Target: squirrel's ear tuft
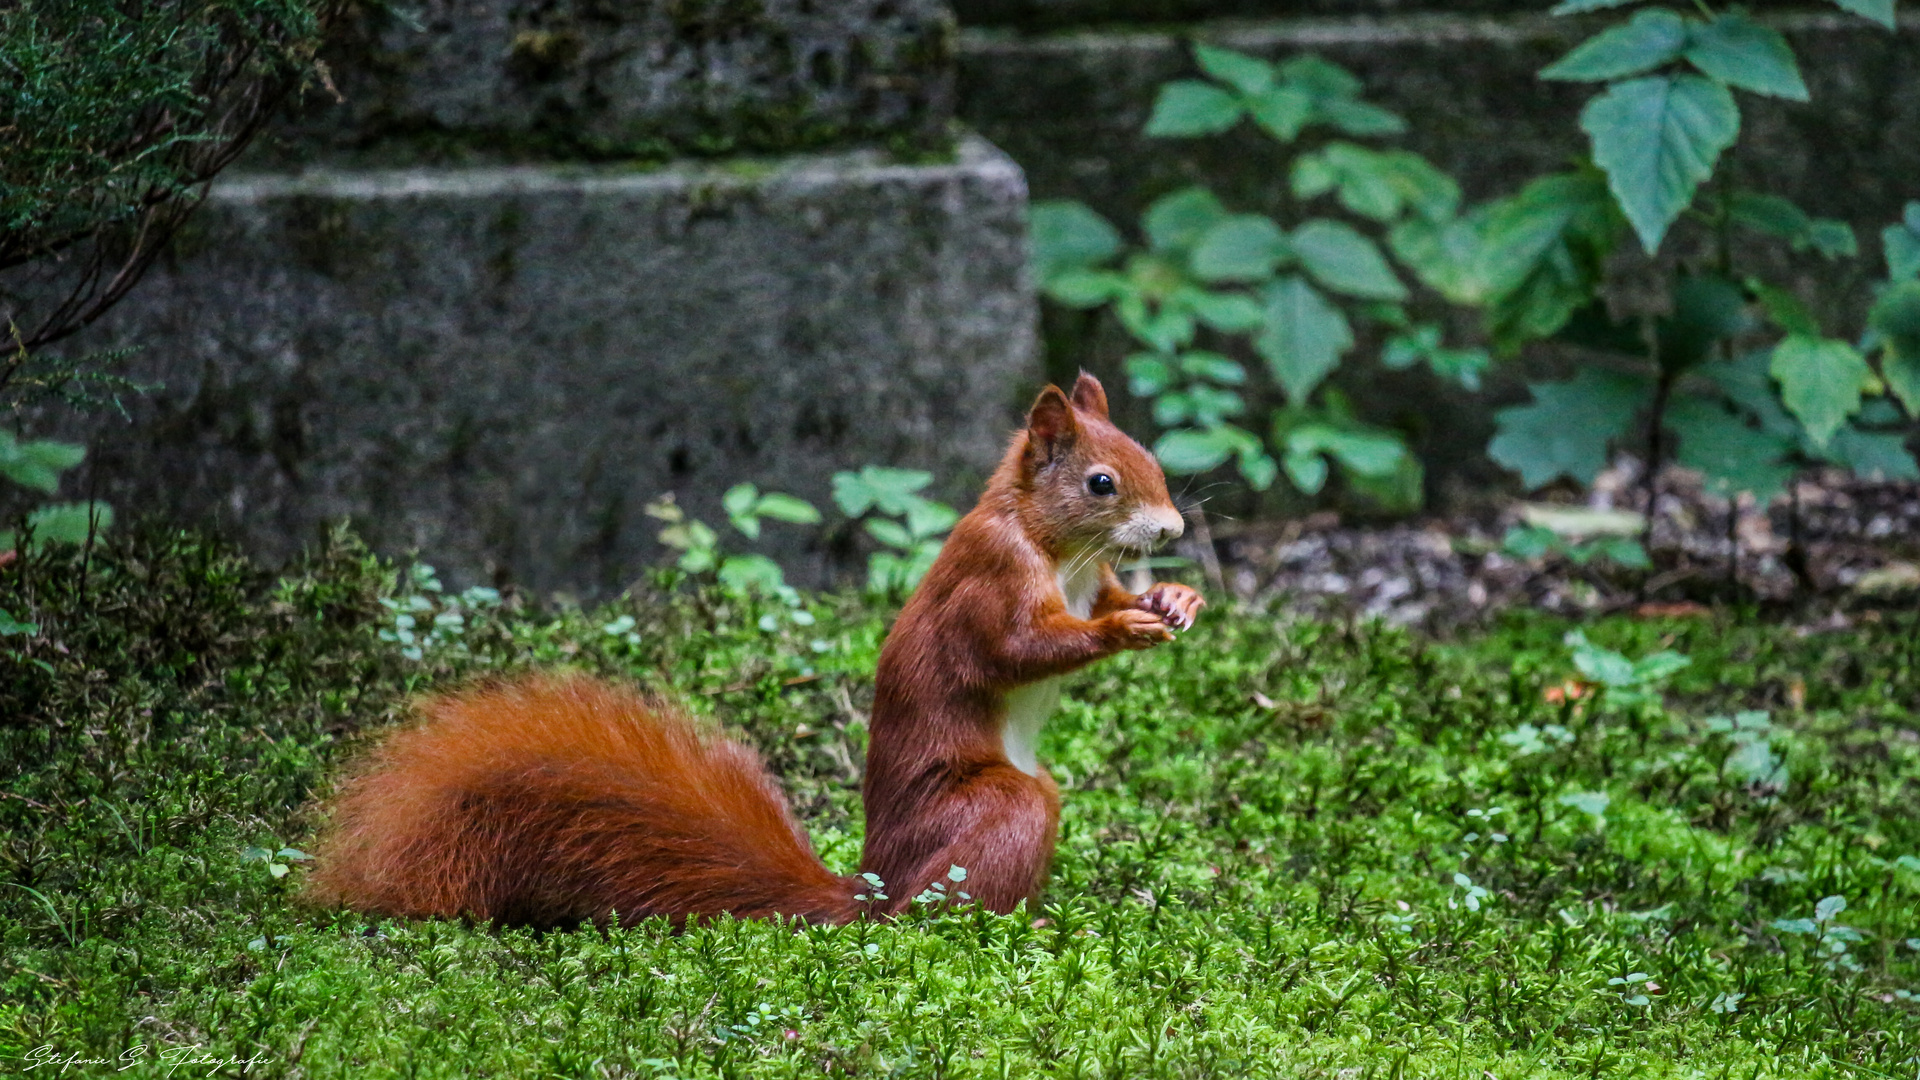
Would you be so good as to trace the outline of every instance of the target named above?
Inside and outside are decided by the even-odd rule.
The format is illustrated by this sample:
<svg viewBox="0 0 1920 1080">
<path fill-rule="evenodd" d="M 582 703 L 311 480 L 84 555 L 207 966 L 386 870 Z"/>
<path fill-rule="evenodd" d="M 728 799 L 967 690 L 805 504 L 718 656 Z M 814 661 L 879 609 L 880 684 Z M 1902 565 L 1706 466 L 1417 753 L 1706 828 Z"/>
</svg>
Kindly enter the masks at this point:
<svg viewBox="0 0 1920 1080">
<path fill-rule="evenodd" d="M 1027 424 L 1031 448 L 1043 451 L 1042 460 L 1051 459 L 1059 449 L 1070 443 L 1077 432 L 1078 424 L 1074 416 L 1074 409 L 1066 394 L 1057 387 L 1049 385 L 1041 392 L 1030 409 Z"/>
<path fill-rule="evenodd" d="M 1108 400 L 1103 387 L 1099 380 L 1083 370 L 1079 375 L 1071 395 L 1072 402 L 1076 407 L 1104 419 L 1108 417 Z"/>
</svg>

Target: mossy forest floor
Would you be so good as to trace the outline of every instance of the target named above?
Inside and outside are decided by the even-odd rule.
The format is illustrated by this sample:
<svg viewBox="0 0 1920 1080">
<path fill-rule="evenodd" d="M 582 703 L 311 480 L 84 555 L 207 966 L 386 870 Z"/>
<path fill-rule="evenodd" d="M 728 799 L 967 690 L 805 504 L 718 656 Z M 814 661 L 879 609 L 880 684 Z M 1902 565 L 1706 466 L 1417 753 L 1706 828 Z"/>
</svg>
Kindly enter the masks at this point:
<svg viewBox="0 0 1920 1080">
<path fill-rule="evenodd" d="M 1042 742 L 1066 801 L 1047 907 L 1006 918 L 968 912 L 830 929 L 725 921 L 676 933 L 663 925 L 546 934 L 303 910 L 291 901 L 319 795 L 343 754 L 402 715 L 408 693 L 500 669 L 567 664 L 664 688 L 753 741 L 784 780 L 828 863 L 849 870 L 857 859 L 863 713 L 889 608 L 851 597 L 811 597 L 800 610 L 659 583 L 596 611 L 545 610 L 475 592 L 456 597 L 339 544 L 282 580 L 184 537 L 146 537 L 94 551 L 39 554 L 0 568 L 0 606 L 38 629 L 0 638 L 0 1066 L 10 1075 L 100 1074 L 353 1077 L 1062 1076 L 1915 1078 L 1920 1060 L 1920 618 L 1899 610 L 1857 615 L 1846 628 L 1808 634 L 1732 609 L 1685 620 L 1608 619 L 1579 626 L 1525 614 L 1440 642 L 1373 625 L 1299 622 L 1219 603 L 1176 645 L 1107 662 L 1078 677 Z"/>
</svg>

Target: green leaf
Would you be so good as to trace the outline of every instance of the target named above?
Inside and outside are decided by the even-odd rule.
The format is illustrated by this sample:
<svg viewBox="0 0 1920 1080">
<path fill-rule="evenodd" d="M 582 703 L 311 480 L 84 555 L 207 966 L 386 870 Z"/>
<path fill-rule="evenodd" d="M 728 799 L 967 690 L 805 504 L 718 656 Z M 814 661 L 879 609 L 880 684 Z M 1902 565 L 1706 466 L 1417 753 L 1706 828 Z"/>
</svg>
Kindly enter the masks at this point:
<svg viewBox="0 0 1920 1080">
<path fill-rule="evenodd" d="M 1878 482 L 1920 480 L 1920 464 L 1906 446 L 1906 438 L 1902 432 L 1868 432 L 1849 424 L 1836 433 L 1826 448 L 1824 456 L 1862 479 Z"/>
<path fill-rule="evenodd" d="M 735 528 L 750 539 L 757 539 L 760 533 L 760 523 L 751 513 L 758 494 L 756 486 L 750 483 L 742 483 L 731 488 L 723 494 L 722 504 Z"/>
<path fill-rule="evenodd" d="M 1251 97 L 1246 103 L 1247 111 L 1257 125 L 1281 142 L 1291 144 L 1313 118 L 1315 109 L 1313 96 L 1297 86 L 1277 86 Z"/>
<path fill-rule="evenodd" d="M 1847 12 L 1876 22 L 1889 29 L 1894 29 L 1896 25 L 1895 14 L 1895 0 L 1832 0 L 1835 4 Z"/>
<path fill-rule="evenodd" d="M 1810 225 L 1805 237 L 1794 245 L 1796 251 L 1810 247 L 1829 260 L 1856 257 L 1859 252 L 1858 239 L 1851 225 L 1846 222 L 1832 219 L 1815 219 Z"/>
<path fill-rule="evenodd" d="M 1672 314 L 1656 321 L 1657 360 L 1665 371 L 1674 372 L 1686 370 L 1704 361 L 1719 343 L 1753 328 L 1744 294 L 1732 283 L 1713 275 L 1682 275 L 1674 285 Z"/>
<path fill-rule="evenodd" d="M 1103 217 L 1084 204 L 1074 200 L 1047 200 L 1033 203 L 1029 212 L 1029 237 L 1036 276 L 1043 281 L 1069 267 L 1089 267 L 1103 264 L 1118 254 L 1123 245 L 1120 232 Z"/>
<path fill-rule="evenodd" d="M 107 531 L 113 520 L 112 508 L 103 502 L 56 504 L 40 507 L 28 514 L 26 524 L 32 546 L 38 548 L 50 543 L 85 544 L 90 536 L 97 537 Z"/>
<path fill-rule="evenodd" d="M 1749 278 L 1746 284 L 1775 325 L 1788 333 L 1820 337 L 1822 332 L 1818 320 L 1799 298 L 1790 291 L 1770 285 L 1756 278 Z"/>
<path fill-rule="evenodd" d="M 1455 304 L 1477 307 L 1486 297 L 1486 285 L 1479 275 L 1483 240 L 1480 220 L 1476 218 L 1457 218 L 1439 222 L 1415 217 L 1403 220 L 1392 229 L 1389 236 L 1389 247 L 1400 263 L 1415 274 L 1419 280 Z"/>
<path fill-rule="evenodd" d="M 1793 241 L 1804 239 L 1813 221 L 1807 213 L 1790 200 L 1782 197 L 1742 190 L 1734 193 L 1727 206 L 1729 219 L 1733 224 L 1782 239 Z"/>
<path fill-rule="evenodd" d="M 1696 75 L 1646 77 L 1616 84 L 1590 102 L 1582 114 L 1582 126 L 1592 140 L 1594 161 L 1608 175 L 1609 187 L 1648 253 L 1656 252 L 1670 225 L 1691 203 L 1700 184 L 1711 175 L 1721 153 L 1736 140 L 1740 125 L 1739 109 L 1725 86 Z"/>
<path fill-rule="evenodd" d="M 1285 444 L 1289 454 L 1325 453 L 1333 457 L 1348 469 L 1365 476 L 1385 476 L 1394 473 L 1408 452 L 1404 440 L 1395 434 L 1381 431 L 1343 429 L 1322 423 L 1309 423 L 1291 429 L 1287 434 Z"/>
<path fill-rule="evenodd" d="M 1043 279 L 1043 288 L 1049 298 L 1068 306 L 1078 308 L 1092 308 L 1104 305 L 1127 294 L 1131 290 L 1127 279 L 1110 271 L 1085 269 L 1076 267 L 1057 271 L 1052 276 Z"/>
<path fill-rule="evenodd" d="M 1154 445 L 1154 454 L 1168 473 L 1178 475 L 1189 475 L 1207 472 L 1222 465 L 1233 456 L 1238 444 L 1223 428 L 1203 430 L 1186 429 L 1166 432 Z"/>
<path fill-rule="evenodd" d="M 1817 446 L 1825 446 L 1837 429 L 1860 407 L 1863 388 L 1872 373 L 1864 358 L 1849 343 L 1793 334 L 1774 347 L 1769 372 L 1780 385 L 1782 400 L 1788 410 L 1804 424 L 1809 438 Z"/>
<path fill-rule="evenodd" d="M 1256 95 L 1272 86 L 1275 78 L 1275 70 L 1272 64 L 1247 54 L 1197 43 L 1194 49 L 1196 59 L 1202 70 L 1212 77 L 1230 85 L 1245 95 Z"/>
<path fill-rule="evenodd" d="M 12 614 L 5 609 L 0 609 L 0 637 L 19 635 L 33 636 L 39 634 L 39 626 L 35 623 L 17 620 Z M 0 547 L 6 547 L 5 542 L 0 542 Z"/>
<path fill-rule="evenodd" d="M 1883 247 L 1889 271 L 1889 281 L 1901 282 L 1920 277 L 1920 201 L 1907 204 L 1903 222 L 1887 227 L 1882 233 Z"/>
<path fill-rule="evenodd" d="M 1820 900 L 1816 906 L 1814 916 L 1816 921 L 1823 922 L 1831 921 L 1847 909 L 1848 904 L 1844 897 L 1839 895 L 1831 895 Z"/>
<path fill-rule="evenodd" d="M 1168 389 L 1171 384 L 1173 372 L 1166 358 L 1156 354 L 1138 353 L 1130 356 L 1125 360 L 1124 365 L 1129 378 L 1129 388 L 1136 397 L 1153 397 Z"/>
<path fill-rule="evenodd" d="M 857 472 L 837 472 L 832 479 L 834 501 L 850 517 L 859 517 L 874 507 L 884 513 L 897 516 L 907 513 L 914 504 L 922 500 L 916 493 L 928 486 L 933 480 L 933 475 L 927 471 L 866 465 Z"/>
<path fill-rule="evenodd" d="M 1379 247 L 1370 239 L 1344 223 L 1323 219 L 1313 219 L 1298 227 L 1290 238 L 1293 250 L 1308 273 L 1322 285 L 1335 291 L 1366 299 L 1403 300 L 1408 294 L 1406 288 L 1393 273 Z"/>
<path fill-rule="evenodd" d="M 10 432 L 0 430 L 0 475 L 20 485 L 51 494 L 58 489 L 60 474 L 75 466 L 84 458 L 85 450 L 82 446 L 47 440 L 21 442 Z"/>
<path fill-rule="evenodd" d="M 1781 34 L 1736 10 L 1718 15 L 1707 24 L 1693 26 L 1685 52 L 1686 60 L 1706 75 L 1738 88 L 1802 103 L 1810 99 L 1792 49 Z"/>
<path fill-rule="evenodd" d="M 1290 453 L 1285 455 L 1282 462 L 1289 479 L 1299 491 L 1308 495 L 1317 494 L 1323 489 L 1330 470 L 1325 457 L 1317 453 Z"/>
<path fill-rule="evenodd" d="M 1216 293 L 1195 290 L 1182 296 L 1196 318 L 1212 328 L 1227 333 L 1244 333 L 1259 327 L 1264 319 L 1260 307 L 1252 298 L 1238 293 Z"/>
<path fill-rule="evenodd" d="M 1205 351 L 1194 351 L 1182 355 L 1179 360 L 1180 369 L 1190 377 L 1209 380 L 1216 383 L 1234 386 L 1244 385 L 1247 380 L 1247 373 L 1239 362 L 1217 353 Z"/>
<path fill-rule="evenodd" d="M 1547 80 L 1606 81 L 1643 73 L 1678 59 L 1689 43 L 1688 21 L 1665 8 L 1639 11 L 1628 23 L 1607 29 L 1584 42 L 1563 58 L 1540 72 L 1540 77 Z"/>
<path fill-rule="evenodd" d="M 943 503 L 925 499 L 915 498 L 908 508 L 906 514 L 907 529 L 917 541 L 923 541 L 949 530 L 958 522 L 960 516 L 957 510 Z"/>
<path fill-rule="evenodd" d="M 1209 190 L 1197 185 L 1168 194 L 1152 203 L 1144 214 L 1142 223 L 1151 247 L 1156 251 L 1183 251 L 1191 248 L 1213 226 L 1229 216 L 1227 210 Z"/>
<path fill-rule="evenodd" d="M 1883 292 L 1869 314 L 1868 325 L 1879 337 L 1882 349 L 1881 373 L 1888 387 L 1910 413 L 1920 415 L 1920 281 L 1905 281 L 1894 285 Z"/>
<path fill-rule="evenodd" d="M 1490 332 L 1498 348 L 1509 351 L 1523 342 L 1556 334 L 1574 313 L 1593 302 L 1623 223 L 1602 173 L 1594 169 L 1536 179 L 1515 196 L 1485 208 L 1477 263 L 1470 277 L 1485 292 Z"/>
<path fill-rule="evenodd" d="M 1149 137 L 1191 137 L 1217 134 L 1231 128 L 1245 113 L 1239 97 L 1208 83 L 1195 80 L 1177 80 L 1161 87 L 1145 132 Z"/>
<path fill-rule="evenodd" d="M 1795 446 L 1793 441 L 1749 425 L 1745 420 L 1718 403 L 1690 396 L 1673 401 L 1666 415 L 1666 425 L 1680 437 L 1675 459 L 1683 466 L 1701 471 L 1717 493 L 1748 492 L 1761 507 L 1783 491 L 1796 470 L 1786 459 Z"/>
<path fill-rule="evenodd" d="M 1267 362 L 1272 375 L 1294 403 L 1302 403 L 1338 364 L 1340 357 L 1356 343 L 1349 323 L 1345 315 L 1302 277 L 1290 274 L 1272 284 L 1266 292 L 1265 330 L 1255 339 L 1254 347 Z"/>
<path fill-rule="evenodd" d="M 1648 386 L 1646 381 L 1587 366 L 1566 382 L 1530 384 L 1533 403 L 1499 410 L 1495 415 L 1497 432 L 1487 451 L 1498 464 L 1520 473 L 1525 488 L 1536 489 L 1563 475 L 1587 485 L 1605 464 L 1608 443 L 1626 433 L 1638 409 L 1648 400 Z"/>
<path fill-rule="evenodd" d="M 909 530 L 899 522 L 885 518 L 874 518 L 866 521 L 863 527 L 874 539 L 886 545 L 904 550 L 912 546 L 913 538 Z"/>
<path fill-rule="evenodd" d="M 719 565 L 718 576 L 720 582 L 730 588 L 745 592 L 757 592 L 768 595 L 779 594 L 785 587 L 784 577 L 779 565 L 764 555 L 729 556 Z"/>
<path fill-rule="evenodd" d="M 1284 231 L 1269 218 L 1261 215 L 1246 214 L 1230 216 L 1216 223 L 1201 236 L 1190 256 L 1190 266 L 1196 276 L 1209 281 L 1260 281 L 1272 276 L 1276 266 L 1292 256 Z"/>
<path fill-rule="evenodd" d="M 1346 69 L 1317 55 L 1309 54 L 1292 57 L 1278 66 L 1278 73 L 1283 81 L 1297 86 L 1318 100 L 1350 99 L 1358 95 L 1363 86 L 1360 80 Z"/>
<path fill-rule="evenodd" d="M 1347 99 L 1319 100 L 1315 104 L 1315 116 L 1348 135 L 1359 137 L 1393 136 L 1405 133 L 1409 129 L 1406 121 L 1397 114 L 1383 108 L 1360 101 Z"/>
<path fill-rule="evenodd" d="M 768 493 L 760 498 L 754 508 L 754 515 L 794 524 L 818 524 L 822 519 L 820 512 L 810 503 L 795 496 L 782 493 Z"/>
</svg>

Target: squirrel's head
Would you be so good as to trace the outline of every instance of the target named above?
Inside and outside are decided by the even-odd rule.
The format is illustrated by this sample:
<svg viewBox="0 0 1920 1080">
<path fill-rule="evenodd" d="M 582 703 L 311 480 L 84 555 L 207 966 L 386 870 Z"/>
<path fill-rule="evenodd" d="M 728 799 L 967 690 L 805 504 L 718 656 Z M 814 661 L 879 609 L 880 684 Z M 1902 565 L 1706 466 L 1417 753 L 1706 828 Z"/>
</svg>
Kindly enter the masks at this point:
<svg viewBox="0 0 1920 1080">
<path fill-rule="evenodd" d="M 1142 554 L 1182 534 L 1185 524 L 1169 495 L 1163 472 L 1153 455 L 1109 422 L 1107 397 L 1098 379 L 1082 372 L 1070 395 L 1051 385 L 1041 392 L 1030 410 L 1017 475 L 1028 527 L 1054 556 L 1093 549 Z"/>
</svg>

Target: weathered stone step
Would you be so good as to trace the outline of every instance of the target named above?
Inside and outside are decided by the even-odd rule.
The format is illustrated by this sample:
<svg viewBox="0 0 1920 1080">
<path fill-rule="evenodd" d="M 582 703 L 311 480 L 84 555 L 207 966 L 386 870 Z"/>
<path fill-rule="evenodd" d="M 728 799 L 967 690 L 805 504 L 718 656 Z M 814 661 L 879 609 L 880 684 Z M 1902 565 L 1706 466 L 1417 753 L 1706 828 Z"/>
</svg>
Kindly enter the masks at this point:
<svg viewBox="0 0 1920 1080">
<path fill-rule="evenodd" d="M 619 590 L 667 554 L 642 506 L 668 491 L 740 549 L 775 553 L 801 581 L 822 581 L 829 567 L 814 530 L 770 525 L 758 547 L 730 534 L 717 498 L 736 482 L 797 493 L 828 510 L 830 474 L 871 462 L 928 468 L 942 481 L 937 495 L 966 503 L 999 456 L 1011 420 L 1037 380 L 1025 245 L 1025 187 L 1018 167 L 982 140 L 966 139 L 950 163 L 899 164 L 873 151 L 643 170 L 557 166 L 309 172 L 225 177 L 162 267 L 74 347 L 137 346 L 131 376 L 165 387 L 132 403 L 136 420 L 36 417 L 32 431 L 88 440 L 99 495 L 123 509 L 215 522 L 266 559 L 285 559 L 343 517 L 384 553 L 418 550 L 456 583 L 505 581 L 592 596 Z"/>
</svg>

